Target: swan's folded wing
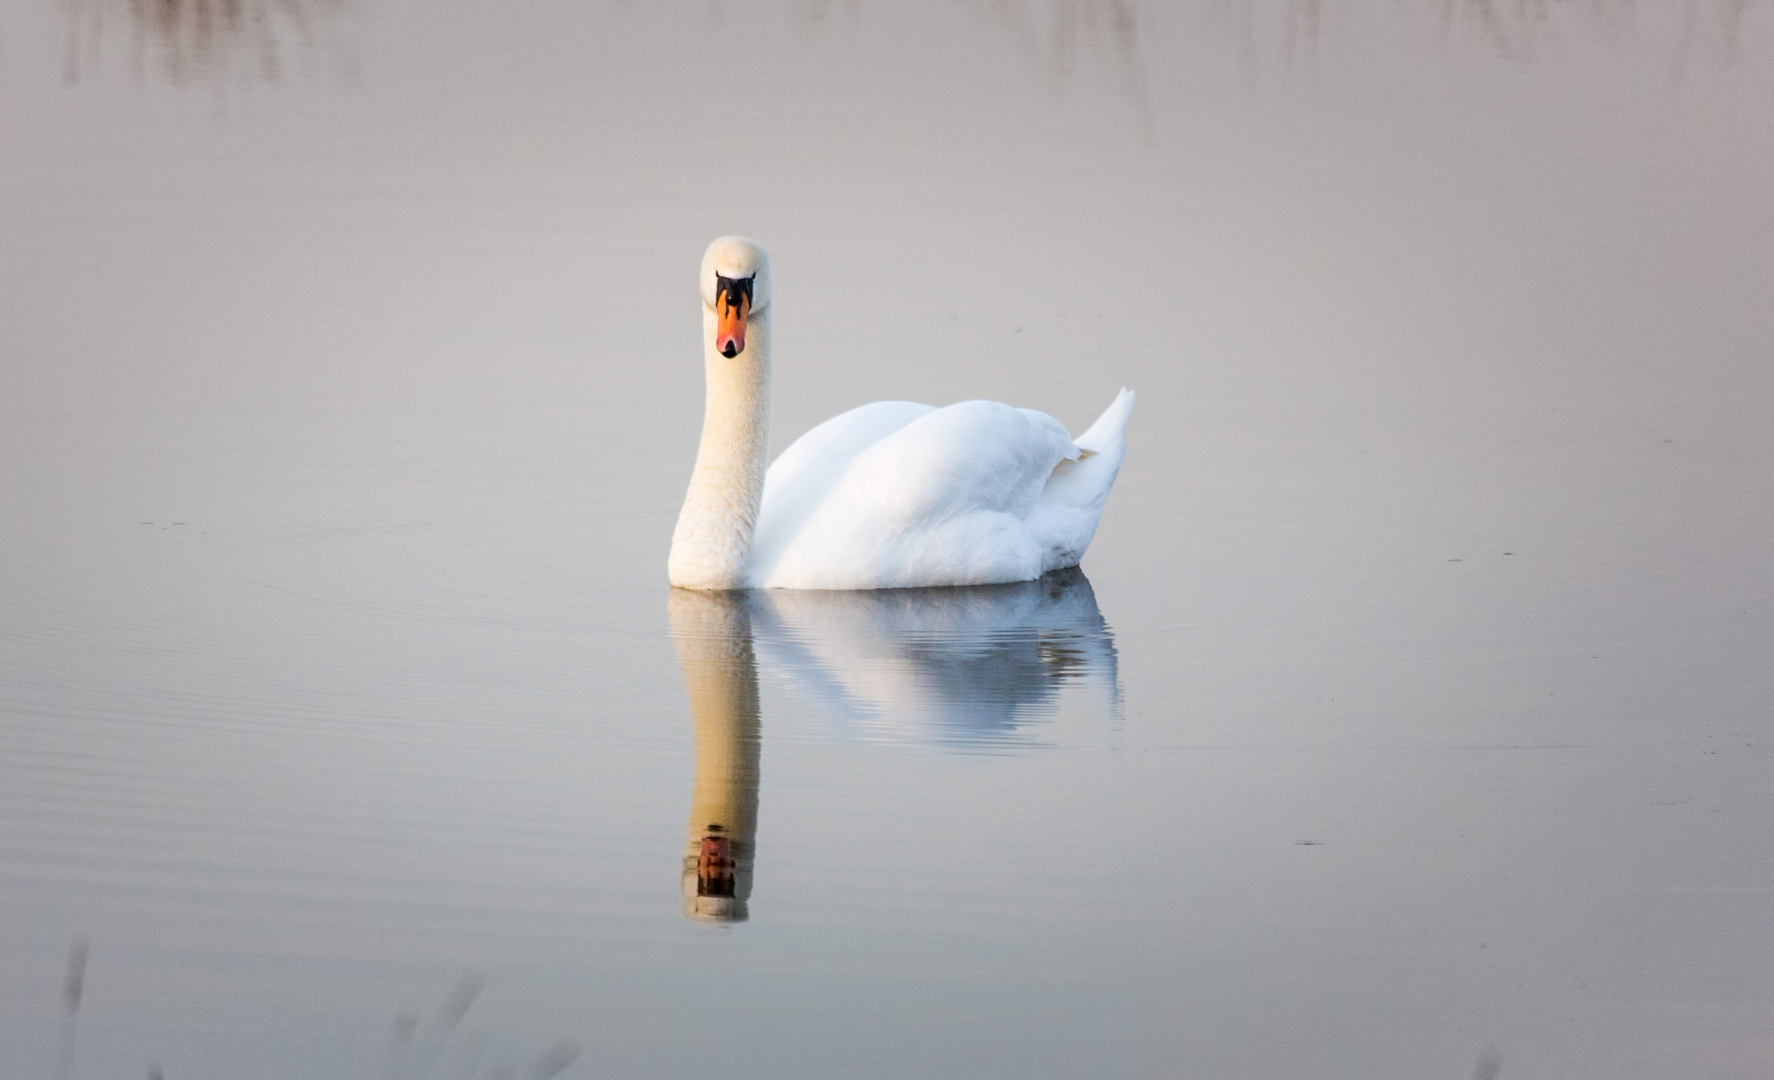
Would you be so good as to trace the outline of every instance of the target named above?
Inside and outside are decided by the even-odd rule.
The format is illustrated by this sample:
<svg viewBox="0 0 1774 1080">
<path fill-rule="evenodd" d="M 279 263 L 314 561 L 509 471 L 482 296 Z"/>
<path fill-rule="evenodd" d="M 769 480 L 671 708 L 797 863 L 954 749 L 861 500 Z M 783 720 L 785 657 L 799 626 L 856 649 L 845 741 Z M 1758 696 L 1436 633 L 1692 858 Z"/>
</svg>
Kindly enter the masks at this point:
<svg viewBox="0 0 1774 1080">
<path fill-rule="evenodd" d="M 830 419 L 808 431 L 787 448 L 768 468 L 753 542 L 752 573 L 757 582 L 763 581 L 814 511 L 822 505 L 859 454 L 922 417 L 936 411 L 933 406 L 901 401 L 881 401 L 858 407 Z"/>
<path fill-rule="evenodd" d="M 973 400 L 927 413 L 858 454 L 813 510 L 800 519 L 785 543 L 754 563 L 754 584 L 766 587 L 844 589 L 991 583 L 1032 579 L 1039 575 L 1044 552 L 1024 524 L 1055 465 L 1077 451 L 1064 429 L 1050 418 L 993 402 Z"/>
<path fill-rule="evenodd" d="M 1055 465 L 1077 451 L 1064 427 L 1047 415 L 990 401 L 968 401 L 936 410 L 883 439 L 857 458 L 844 487 L 856 486 L 867 503 L 909 525 L 931 524 L 952 515 L 987 510 L 1022 516 L 1034 505 Z"/>
<path fill-rule="evenodd" d="M 797 439 L 770 465 L 767 483 L 792 488 L 801 472 L 835 462 L 846 463 L 864 450 L 922 417 L 937 411 L 934 407 L 908 401 L 880 401 L 857 407 L 821 423 Z"/>
</svg>

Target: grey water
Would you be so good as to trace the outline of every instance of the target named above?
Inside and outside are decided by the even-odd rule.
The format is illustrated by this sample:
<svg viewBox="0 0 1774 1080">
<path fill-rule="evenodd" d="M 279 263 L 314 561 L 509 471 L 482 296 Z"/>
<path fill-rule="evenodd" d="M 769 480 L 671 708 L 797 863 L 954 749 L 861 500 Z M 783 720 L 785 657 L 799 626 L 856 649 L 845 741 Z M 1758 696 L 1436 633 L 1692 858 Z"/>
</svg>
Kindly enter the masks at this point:
<svg viewBox="0 0 1774 1080">
<path fill-rule="evenodd" d="M 1774 11 L 1765 0 L 1492 3 L 1343 0 L 719 0 L 635 4 L 541 0 L 15 0 L 0 25 L 0 1077 L 638 1077 L 1765 1077 L 1774 1064 Z M 1081 571 L 1019 586 L 877 594 L 672 594 L 663 564 L 702 416 L 696 262 L 709 238 L 734 231 L 768 244 L 777 280 L 774 446 L 863 401 L 1005 399 L 1082 430 L 1125 384 L 1139 393 L 1126 464 Z"/>
</svg>

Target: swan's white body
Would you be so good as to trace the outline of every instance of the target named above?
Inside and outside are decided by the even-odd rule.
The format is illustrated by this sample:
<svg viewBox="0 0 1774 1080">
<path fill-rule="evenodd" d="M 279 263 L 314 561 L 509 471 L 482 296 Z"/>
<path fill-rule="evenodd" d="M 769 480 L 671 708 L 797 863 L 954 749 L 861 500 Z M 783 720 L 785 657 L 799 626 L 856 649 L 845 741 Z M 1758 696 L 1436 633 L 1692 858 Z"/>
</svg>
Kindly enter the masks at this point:
<svg viewBox="0 0 1774 1080">
<path fill-rule="evenodd" d="M 702 266 L 708 398 L 699 456 L 674 536 L 669 568 L 672 585 L 698 589 L 773 588 L 844 590 L 1006 583 L 1033 579 L 1050 570 L 1077 565 L 1092 538 L 1124 455 L 1124 428 L 1135 401 L 1125 388 L 1089 431 L 1074 441 L 1057 421 L 1044 414 L 993 402 L 969 401 L 939 409 L 907 402 L 878 402 L 843 413 L 806 433 L 765 470 L 770 372 L 768 263 L 761 247 L 741 238 L 724 238 L 712 244 Z M 717 348 L 716 291 L 748 274 L 753 307 L 745 314 L 741 350 L 730 357 Z M 723 312 L 718 335 L 726 335 L 734 317 Z"/>
</svg>

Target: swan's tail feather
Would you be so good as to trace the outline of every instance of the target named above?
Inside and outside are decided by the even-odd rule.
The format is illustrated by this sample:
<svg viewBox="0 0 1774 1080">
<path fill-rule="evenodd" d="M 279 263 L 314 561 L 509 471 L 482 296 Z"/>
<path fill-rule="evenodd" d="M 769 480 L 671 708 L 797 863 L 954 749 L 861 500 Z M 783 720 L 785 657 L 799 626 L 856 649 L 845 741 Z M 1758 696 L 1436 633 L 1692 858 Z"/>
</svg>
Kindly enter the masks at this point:
<svg viewBox="0 0 1774 1080">
<path fill-rule="evenodd" d="M 1072 442 L 1083 452 L 1076 461 L 1063 461 L 1055 466 L 1028 521 L 1048 548 L 1041 569 L 1077 566 L 1096 531 L 1096 523 L 1102 519 L 1103 505 L 1126 453 L 1126 420 L 1134 411 L 1134 392 L 1124 387 L 1091 428 Z"/>
<path fill-rule="evenodd" d="M 1119 454 L 1124 445 L 1124 431 L 1135 403 L 1135 393 L 1123 386 L 1113 402 L 1086 432 L 1074 440 L 1075 444 L 1089 455 L 1112 452 Z"/>
<path fill-rule="evenodd" d="M 1077 565 L 1095 533 L 1105 501 L 1116 478 L 1125 453 L 1124 431 L 1134 404 L 1135 394 L 1124 387 L 1098 420 L 1073 443 L 1083 452 L 1078 460 L 1062 460 L 1049 476 L 1031 521 L 1040 521 L 1036 531 L 1047 544 L 1044 570 Z"/>
<path fill-rule="evenodd" d="M 1117 475 L 1125 450 L 1124 430 L 1134 403 L 1134 392 L 1123 388 L 1117 397 L 1090 429 L 1073 442 L 1083 452 L 1079 460 L 1061 461 L 1047 481 L 1042 498 L 1043 503 L 1056 508 L 1063 507 L 1085 511 L 1091 515 L 1089 530 L 1094 532 L 1094 515 L 1098 513 Z M 1077 550 L 1081 556 L 1083 549 L 1080 545 Z"/>
</svg>

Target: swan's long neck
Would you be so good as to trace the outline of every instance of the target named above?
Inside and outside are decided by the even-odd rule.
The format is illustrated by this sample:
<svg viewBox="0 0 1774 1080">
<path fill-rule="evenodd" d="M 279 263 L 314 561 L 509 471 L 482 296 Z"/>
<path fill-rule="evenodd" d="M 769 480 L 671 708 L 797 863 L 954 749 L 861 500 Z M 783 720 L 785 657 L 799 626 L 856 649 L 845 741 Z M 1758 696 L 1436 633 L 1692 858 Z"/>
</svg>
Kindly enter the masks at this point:
<svg viewBox="0 0 1774 1080">
<path fill-rule="evenodd" d="M 668 567 L 671 585 L 704 591 L 744 588 L 767 463 L 771 366 L 769 310 L 753 313 L 746 326 L 744 351 L 729 359 L 716 350 L 716 314 L 704 306 L 704 332 L 707 397 L 700 445 L 688 492 L 675 529 Z"/>
</svg>

